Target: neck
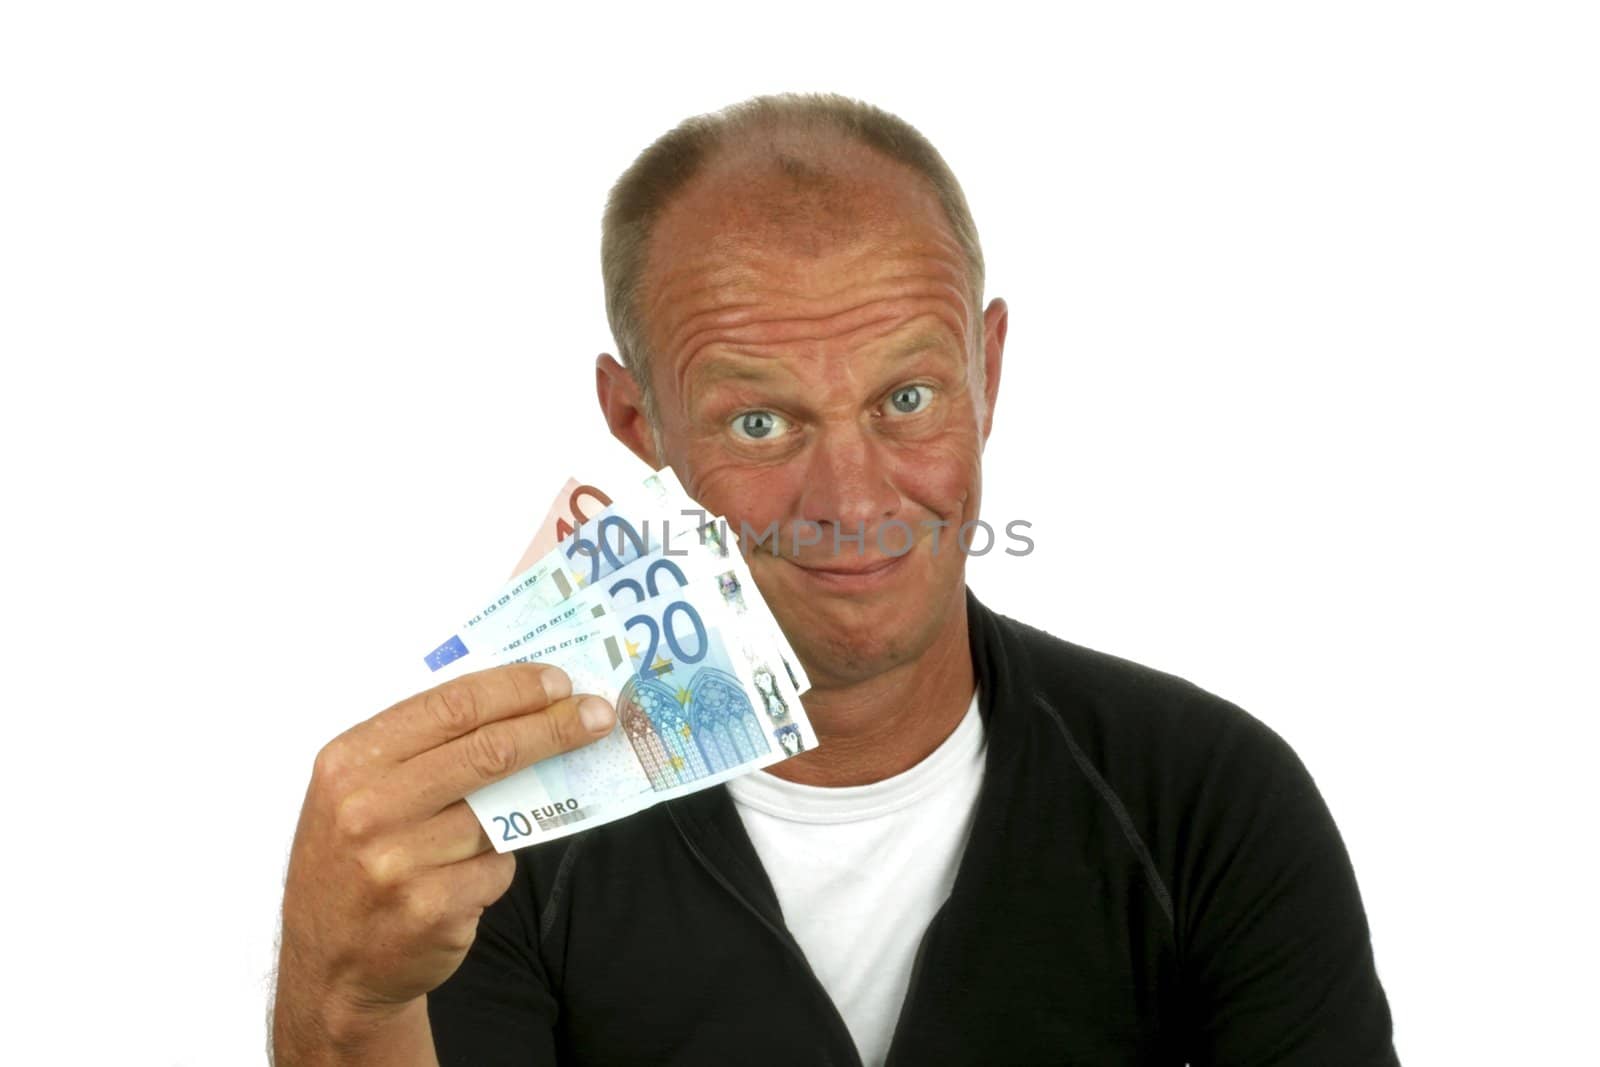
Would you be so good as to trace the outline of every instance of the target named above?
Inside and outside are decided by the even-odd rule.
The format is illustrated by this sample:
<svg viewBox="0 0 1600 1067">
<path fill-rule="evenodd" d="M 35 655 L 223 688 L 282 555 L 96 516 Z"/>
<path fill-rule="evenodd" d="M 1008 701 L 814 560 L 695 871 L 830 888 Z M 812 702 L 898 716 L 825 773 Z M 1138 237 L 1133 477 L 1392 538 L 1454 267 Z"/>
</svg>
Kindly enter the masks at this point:
<svg viewBox="0 0 1600 1067">
<path fill-rule="evenodd" d="M 957 602 L 947 614 L 947 623 L 918 658 L 866 679 L 835 685 L 815 685 L 801 698 L 819 741 L 817 749 L 779 763 L 766 770 L 776 777 L 801 784 L 834 787 L 867 784 L 901 773 L 925 759 L 954 731 L 970 705 L 975 679 L 969 644 L 964 589 L 957 587 Z"/>
</svg>

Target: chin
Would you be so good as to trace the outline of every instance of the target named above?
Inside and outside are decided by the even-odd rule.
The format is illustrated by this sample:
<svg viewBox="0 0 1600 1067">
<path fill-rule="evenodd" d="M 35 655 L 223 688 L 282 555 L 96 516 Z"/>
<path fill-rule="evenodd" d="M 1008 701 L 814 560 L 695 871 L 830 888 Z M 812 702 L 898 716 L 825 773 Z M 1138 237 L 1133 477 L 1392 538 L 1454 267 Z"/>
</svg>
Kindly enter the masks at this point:
<svg viewBox="0 0 1600 1067">
<path fill-rule="evenodd" d="M 904 639 L 906 635 L 891 635 L 834 631 L 829 633 L 807 634 L 803 641 L 796 641 L 797 652 L 813 681 L 831 685 L 847 685 L 871 679 L 916 659 L 924 649 Z"/>
</svg>

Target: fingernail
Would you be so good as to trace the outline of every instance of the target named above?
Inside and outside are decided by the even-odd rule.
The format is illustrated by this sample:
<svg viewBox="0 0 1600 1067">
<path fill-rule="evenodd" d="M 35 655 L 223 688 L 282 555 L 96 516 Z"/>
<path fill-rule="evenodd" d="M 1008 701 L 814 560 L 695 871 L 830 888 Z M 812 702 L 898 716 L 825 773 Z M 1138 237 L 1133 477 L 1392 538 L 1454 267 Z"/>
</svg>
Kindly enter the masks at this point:
<svg viewBox="0 0 1600 1067">
<path fill-rule="evenodd" d="M 572 691 L 570 680 L 564 671 L 554 667 L 545 669 L 541 672 L 540 680 L 546 694 L 547 702 L 554 702 L 570 696 Z"/>
<path fill-rule="evenodd" d="M 614 722 L 614 713 L 610 704 L 602 698 L 595 696 L 586 696 L 579 702 L 578 709 L 581 721 L 588 730 L 594 733 L 609 732 Z"/>
</svg>

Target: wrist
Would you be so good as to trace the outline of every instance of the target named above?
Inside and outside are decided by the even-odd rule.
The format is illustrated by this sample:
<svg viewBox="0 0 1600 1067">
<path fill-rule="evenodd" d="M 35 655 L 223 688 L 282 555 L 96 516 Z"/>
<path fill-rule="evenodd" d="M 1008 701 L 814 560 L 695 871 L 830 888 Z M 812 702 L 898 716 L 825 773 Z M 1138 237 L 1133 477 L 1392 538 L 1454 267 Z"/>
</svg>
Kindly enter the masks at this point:
<svg viewBox="0 0 1600 1067">
<path fill-rule="evenodd" d="M 323 1064 L 358 1065 L 364 1064 L 427 1065 L 436 1064 L 424 996 L 401 1004 L 362 1004 L 334 995 L 285 1001 L 282 988 L 274 1011 L 273 1040 L 275 1067 L 312 1067 Z"/>
</svg>

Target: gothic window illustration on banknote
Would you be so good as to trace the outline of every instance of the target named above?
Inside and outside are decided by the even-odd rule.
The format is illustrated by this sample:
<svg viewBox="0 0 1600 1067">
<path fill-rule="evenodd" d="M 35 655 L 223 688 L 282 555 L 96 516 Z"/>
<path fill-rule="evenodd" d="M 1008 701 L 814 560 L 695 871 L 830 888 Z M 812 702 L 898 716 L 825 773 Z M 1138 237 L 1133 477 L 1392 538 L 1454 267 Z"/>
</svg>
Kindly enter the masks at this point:
<svg viewBox="0 0 1600 1067">
<path fill-rule="evenodd" d="M 649 780 L 652 790 L 663 791 L 704 776 L 710 773 L 697 745 L 692 742 L 693 732 L 671 690 L 659 681 L 636 675 L 625 685 L 617 703 L 617 709 L 622 728 Z"/>
<path fill-rule="evenodd" d="M 617 707 L 622 727 L 654 790 L 661 791 L 743 764 L 771 750 L 743 688 L 732 674 L 714 669 L 696 670 L 688 685 L 674 688 L 670 668 L 651 672 L 651 678 L 640 671 L 625 685 Z"/>
</svg>

